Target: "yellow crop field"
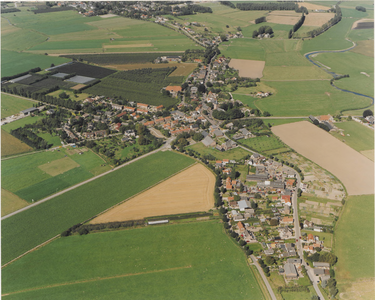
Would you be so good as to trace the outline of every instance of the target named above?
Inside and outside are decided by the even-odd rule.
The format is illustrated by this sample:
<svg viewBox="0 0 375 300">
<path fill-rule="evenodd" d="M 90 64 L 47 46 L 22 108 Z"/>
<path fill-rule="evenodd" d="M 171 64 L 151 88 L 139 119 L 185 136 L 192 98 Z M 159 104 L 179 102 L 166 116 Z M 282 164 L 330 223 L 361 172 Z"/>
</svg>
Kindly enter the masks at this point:
<svg viewBox="0 0 375 300">
<path fill-rule="evenodd" d="M 8 214 L 24 207 L 28 205 L 28 203 L 24 200 L 20 198 L 16 195 L 4 189 L 1 189 L 1 216 L 4 216 Z"/>
<path fill-rule="evenodd" d="M 1 156 L 6 156 L 13 155 L 21 153 L 28 152 L 33 150 L 33 148 L 22 142 L 8 133 L 3 130 L 1 130 Z"/>
<path fill-rule="evenodd" d="M 101 223 L 139 219 L 152 216 L 167 215 L 202 211 L 206 211 L 214 207 L 213 191 L 214 192 L 215 177 L 210 170 L 200 164 L 197 164 L 167 180 L 122 204 L 114 208 L 92 220 L 91 223 Z"/>
</svg>

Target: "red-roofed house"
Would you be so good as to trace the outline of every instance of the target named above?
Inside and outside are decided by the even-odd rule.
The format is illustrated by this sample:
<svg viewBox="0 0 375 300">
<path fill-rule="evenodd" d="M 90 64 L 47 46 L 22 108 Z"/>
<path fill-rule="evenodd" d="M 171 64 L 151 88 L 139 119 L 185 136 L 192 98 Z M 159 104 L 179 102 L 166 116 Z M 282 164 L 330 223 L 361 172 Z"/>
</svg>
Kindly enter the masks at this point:
<svg viewBox="0 0 375 300">
<path fill-rule="evenodd" d="M 153 121 L 148 121 L 144 123 L 145 124 L 143 125 L 149 127 L 147 126 L 152 126 L 156 123 Z"/>
<path fill-rule="evenodd" d="M 156 111 L 161 111 L 164 107 L 165 106 L 161 105 L 156 107 Z"/>
<path fill-rule="evenodd" d="M 308 234 L 307 238 L 307 242 L 310 243 L 314 243 L 315 241 L 313 234 L 309 233 L 311 234 Z"/>
<path fill-rule="evenodd" d="M 121 123 L 117 123 L 114 125 L 114 129 L 118 131 L 119 131 L 120 128 L 122 124 Z"/>
<path fill-rule="evenodd" d="M 126 106 L 125 105 L 124 110 L 131 112 L 134 112 L 135 110 L 135 108 Z"/>
<path fill-rule="evenodd" d="M 174 97 L 177 97 L 177 93 L 182 91 L 182 90 L 181 86 L 167 86 L 165 89 L 165 90 L 170 92 Z"/>
<path fill-rule="evenodd" d="M 241 223 L 243 222 L 238 222 L 237 225 L 240 232 L 241 233 L 245 231 L 245 228 L 243 224 Z"/>
<path fill-rule="evenodd" d="M 117 117 L 121 117 L 127 114 L 127 112 L 121 112 L 121 113 L 117 115 Z"/>
<path fill-rule="evenodd" d="M 137 104 L 138 109 L 139 108 L 148 110 L 149 109 L 149 105 L 148 104 L 138 103 Z"/>
<path fill-rule="evenodd" d="M 293 224 L 293 217 L 283 217 L 283 218 L 280 223 L 283 224 Z"/>
<path fill-rule="evenodd" d="M 148 114 L 148 110 L 143 109 L 139 108 L 137 108 L 137 112 L 143 114 Z"/>
</svg>

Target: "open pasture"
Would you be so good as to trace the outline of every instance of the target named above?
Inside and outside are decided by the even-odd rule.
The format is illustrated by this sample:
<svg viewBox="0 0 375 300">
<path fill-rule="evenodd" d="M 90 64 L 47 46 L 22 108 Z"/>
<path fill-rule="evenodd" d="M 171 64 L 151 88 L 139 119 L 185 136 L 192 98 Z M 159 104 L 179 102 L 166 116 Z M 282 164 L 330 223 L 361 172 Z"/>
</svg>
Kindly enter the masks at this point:
<svg viewBox="0 0 375 300">
<path fill-rule="evenodd" d="M 26 50 L 30 48 L 46 41 L 47 37 L 42 34 L 28 29 L 18 28 L 19 29 L 5 34 L 4 35 L 2 31 L 1 38 L 2 39 L 1 48 L 3 50 L 16 51 L 20 52 Z"/>
<path fill-rule="evenodd" d="M 374 97 L 374 58 L 349 51 L 348 52 L 338 53 L 322 53 L 313 58 L 313 59 L 330 68 L 328 71 L 337 73 L 338 74 L 349 74 L 350 78 L 345 78 L 335 81 L 335 85 L 341 88 L 371 96 Z M 360 73 L 362 72 L 366 73 L 367 75 Z"/>
<path fill-rule="evenodd" d="M 215 206 L 213 196 L 215 181 L 215 177 L 212 172 L 201 164 L 197 164 L 152 188 L 99 216 L 89 222 L 94 224 L 121 221 L 141 219 L 152 216 L 159 216 L 202 211 L 207 211 Z"/>
<path fill-rule="evenodd" d="M 249 152 L 239 147 L 223 152 L 220 151 L 215 148 L 212 148 L 204 146 L 203 143 L 197 143 L 195 144 L 187 147 L 187 149 L 191 149 L 201 154 L 202 156 L 210 154 L 214 156 L 215 158 L 220 160 L 224 159 L 228 159 L 239 160 L 243 158 L 249 154 Z"/>
<path fill-rule="evenodd" d="M 357 46 L 353 49 L 350 51 L 352 52 L 364 55 L 369 57 L 372 58 L 374 57 L 374 41 L 372 40 L 361 40 L 357 41 Z"/>
<path fill-rule="evenodd" d="M 41 119 L 44 118 L 44 115 L 38 115 L 38 116 L 31 117 L 33 116 L 28 116 L 23 118 L 1 126 L 2 130 L 6 131 L 6 132 L 10 133 L 10 131 L 16 129 L 20 127 L 22 127 L 27 124 L 31 124 L 35 123 Z M 31 105 L 30 105 L 29 108 L 33 106 Z"/>
<path fill-rule="evenodd" d="M 265 52 L 261 44 L 257 40 L 251 39 L 234 39 L 229 41 L 221 43 L 219 49 L 222 54 L 233 59 L 243 59 L 254 60 L 265 61 Z"/>
<path fill-rule="evenodd" d="M 269 137 L 267 136 L 262 136 L 246 139 L 241 139 L 237 141 L 244 145 L 249 147 L 249 148 L 261 153 L 265 153 L 265 151 L 278 153 L 280 149 L 285 152 L 290 150 L 288 147 L 274 136 L 270 135 Z"/>
<path fill-rule="evenodd" d="M 284 82 L 268 81 L 267 84 L 276 90 L 275 94 L 256 102 L 257 106 L 263 111 L 267 111 L 276 116 L 302 116 L 332 114 L 336 114 L 344 110 L 362 108 L 371 105 L 371 99 L 340 91 L 330 86 L 328 81 L 310 80 L 312 81 L 286 81 Z"/>
<path fill-rule="evenodd" d="M 343 295 L 342 299 L 370 299 L 373 297 L 374 289 L 373 281 L 374 275 L 374 195 L 367 195 L 365 196 L 352 196 L 347 199 L 341 216 L 335 230 L 335 244 L 334 249 L 336 254 L 339 258 L 335 272 L 339 290 Z M 359 297 L 361 293 L 365 293 L 366 297 Z M 361 292 L 361 288 L 365 289 Z"/>
<path fill-rule="evenodd" d="M 54 161 L 50 163 L 49 162 L 45 164 L 37 166 L 41 169 L 41 170 L 51 176 L 55 176 L 66 172 L 74 168 L 79 167 L 79 164 L 78 164 L 74 161 L 68 157 L 65 157 Z"/>
<path fill-rule="evenodd" d="M 2 157 L 7 156 L 14 155 L 22 153 L 29 152 L 33 150 L 33 148 L 32 148 L 11 135 L 7 132 L 2 129 L 1 130 L 1 155 Z"/>
<path fill-rule="evenodd" d="M 239 75 L 242 77 L 255 78 L 259 78 L 263 77 L 263 70 L 265 65 L 265 61 L 248 60 L 240 59 L 234 59 L 232 58 L 229 64 L 230 67 L 239 70 Z"/>
<path fill-rule="evenodd" d="M 147 299 L 179 299 L 182 294 L 184 299 L 203 299 L 215 299 L 226 298 L 247 299 L 252 298 L 262 300 L 264 297 L 252 272 L 247 265 L 245 255 L 228 237 L 222 229 L 222 224 L 210 221 L 185 224 L 150 226 L 143 228 L 90 234 L 86 236 L 73 236 L 56 240 L 41 249 L 30 254 L 3 269 L 2 279 L 3 283 L 2 294 L 9 294 L 6 298 L 15 299 L 27 298 L 48 299 L 52 296 L 73 299 L 108 299 L 112 298 Z"/>
<path fill-rule="evenodd" d="M 1 189 L 1 216 L 4 216 L 12 212 L 22 208 L 28 205 L 29 205 L 29 203 L 10 192 L 4 189 Z"/>
<path fill-rule="evenodd" d="M 34 103 L 34 102 L 11 95 L 1 93 L 1 118 L 4 118 L 15 114 L 19 114 L 20 112 L 21 111 L 31 107 Z"/>
<path fill-rule="evenodd" d="M 119 169 L 50 200 L 2 221 L 2 260 L 3 264 L 57 235 L 75 224 L 86 220 L 141 191 L 172 175 L 193 163 L 193 159 L 171 152 L 158 152 Z M 4 168 L 4 162 L 1 167 Z"/>
<path fill-rule="evenodd" d="M 330 172 L 338 178 L 344 185 L 349 195 L 373 194 L 374 190 L 374 166 L 371 161 L 353 149 L 336 139 L 327 132 L 312 124 L 306 121 L 272 127 L 272 131 L 284 142 L 290 147 L 307 158 L 311 160 Z"/>
<path fill-rule="evenodd" d="M 345 137 L 341 136 L 338 132 L 332 132 L 333 137 L 334 136 L 354 149 L 359 152 L 366 150 L 374 150 L 374 131 L 359 123 L 352 121 L 347 122 L 335 123 L 335 126 L 339 128 L 344 130 Z"/>
</svg>

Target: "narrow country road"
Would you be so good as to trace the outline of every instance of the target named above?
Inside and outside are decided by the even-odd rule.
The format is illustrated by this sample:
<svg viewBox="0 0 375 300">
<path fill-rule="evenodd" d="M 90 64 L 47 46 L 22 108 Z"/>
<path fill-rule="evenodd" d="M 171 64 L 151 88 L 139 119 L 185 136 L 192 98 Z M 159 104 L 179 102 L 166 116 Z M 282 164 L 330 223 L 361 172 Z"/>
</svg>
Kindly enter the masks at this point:
<svg viewBox="0 0 375 300">
<path fill-rule="evenodd" d="M 257 260 L 254 255 L 250 255 L 251 258 L 254 264 L 258 270 L 265 284 L 270 295 L 272 299 L 273 300 L 277 300 L 277 299 L 266 277 Z"/>
<path fill-rule="evenodd" d="M 108 171 L 96 176 L 77 184 L 64 190 L 47 197 L 32 204 L 2 217 L 1 220 L 3 220 L 15 215 L 21 212 L 43 203 L 56 197 L 74 189 L 87 183 L 95 180 L 110 173 L 130 164 L 143 158 L 163 150 L 168 150 L 170 143 L 172 140 L 170 137 L 165 144 L 159 148 L 155 150 L 136 158 L 131 161 L 119 166 L 112 169 Z"/>
</svg>

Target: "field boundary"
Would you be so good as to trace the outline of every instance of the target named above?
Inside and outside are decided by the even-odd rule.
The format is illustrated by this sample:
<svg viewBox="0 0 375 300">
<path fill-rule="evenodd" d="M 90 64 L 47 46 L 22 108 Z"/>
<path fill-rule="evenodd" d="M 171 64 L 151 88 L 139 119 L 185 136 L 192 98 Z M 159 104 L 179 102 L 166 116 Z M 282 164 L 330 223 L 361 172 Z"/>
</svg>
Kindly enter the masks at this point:
<svg viewBox="0 0 375 300">
<path fill-rule="evenodd" d="M 105 280 L 119 278 L 131 276 L 134 276 L 146 274 L 164 272 L 192 268 L 192 267 L 193 266 L 189 265 L 188 266 L 178 267 L 166 269 L 157 270 L 142 272 L 137 273 L 133 273 L 118 275 L 107 277 L 100 277 L 84 280 L 63 283 L 50 285 L 48 286 L 32 288 L 24 290 L 3 294 L 0 296 L 6 296 L 21 293 L 38 290 L 51 288 L 69 285 L 86 283 Z"/>
</svg>

